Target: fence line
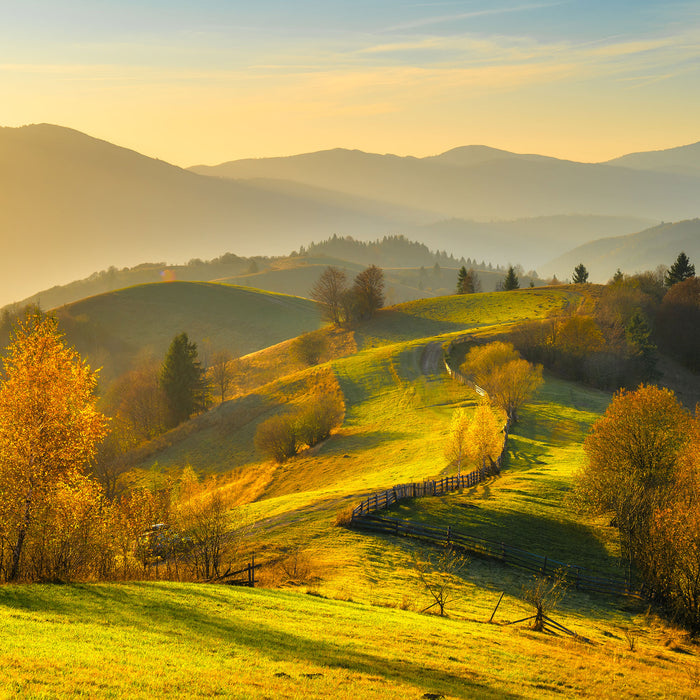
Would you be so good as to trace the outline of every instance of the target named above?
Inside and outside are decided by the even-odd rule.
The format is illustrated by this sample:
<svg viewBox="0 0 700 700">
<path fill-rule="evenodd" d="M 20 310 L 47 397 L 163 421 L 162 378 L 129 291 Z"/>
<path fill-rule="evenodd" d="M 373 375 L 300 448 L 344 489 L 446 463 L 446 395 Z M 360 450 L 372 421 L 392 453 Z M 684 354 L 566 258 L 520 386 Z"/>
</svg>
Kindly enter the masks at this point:
<svg viewBox="0 0 700 700">
<path fill-rule="evenodd" d="M 418 482 L 396 485 L 389 489 L 369 495 L 352 512 L 352 520 L 389 507 L 400 500 L 411 498 L 442 495 L 473 486 L 483 481 L 488 477 L 500 473 L 498 462 L 492 462 L 490 466 L 477 469 L 469 473 L 458 476 L 447 476 L 438 480 L 426 480 Z"/>
<path fill-rule="evenodd" d="M 353 521 L 353 527 L 377 533 L 398 536 L 410 537 L 473 554 L 477 556 L 498 561 L 504 564 L 549 577 L 560 577 L 577 590 L 599 593 L 635 597 L 642 597 L 643 592 L 631 586 L 629 581 L 622 577 L 607 577 L 596 574 L 578 565 L 562 562 L 547 556 L 538 555 L 506 543 L 475 537 L 454 529 L 449 525 L 445 527 L 438 527 L 375 515 L 371 515 Z"/>
</svg>

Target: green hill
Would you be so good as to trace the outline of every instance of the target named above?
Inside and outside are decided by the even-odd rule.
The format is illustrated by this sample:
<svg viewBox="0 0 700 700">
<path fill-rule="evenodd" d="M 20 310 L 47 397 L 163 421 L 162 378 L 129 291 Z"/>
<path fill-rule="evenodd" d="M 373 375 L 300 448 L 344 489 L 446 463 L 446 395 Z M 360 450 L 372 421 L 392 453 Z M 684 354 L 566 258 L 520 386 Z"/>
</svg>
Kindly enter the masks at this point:
<svg viewBox="0 0 700 700">
<path fill-rule="evenodd" d="M 137 356 L 149 353 L 158 358 L 163 356 L 174 336 L 183 331 L 199 345 L 200 353 L 226 348 L 240 355 L 252 352 L 319 327 L 319 316 L 314 303 L 308 299 L 222 284 L 198 282 L 172 282 L 140 285 L 91 297 L 56 309 L 59 321 L 68 338 L 93 366 L 103 366 L 102 376 L 107 380 L 124 371 Z"/>
</svg>

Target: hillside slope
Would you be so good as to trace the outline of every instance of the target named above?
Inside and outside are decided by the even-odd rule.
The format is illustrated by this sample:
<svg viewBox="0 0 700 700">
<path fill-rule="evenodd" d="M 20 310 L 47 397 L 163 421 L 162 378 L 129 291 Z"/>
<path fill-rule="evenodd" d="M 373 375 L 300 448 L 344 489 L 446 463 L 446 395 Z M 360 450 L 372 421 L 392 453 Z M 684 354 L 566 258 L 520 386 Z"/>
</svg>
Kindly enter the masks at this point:
<svg viewBox="0 0 700 700">
<path fill-rule="evenodd" d="M 136 357 L 149 354 L 161 359 L 175 335 L 184 331 L 199 346 L 201 354 L 227 348 L 236 354 L 247 354 L 319 327 L 320 319 L 314 303 L 307 299 L 221 284 L 192 282 L 172 282 L 136 286 L 88 298 L 57 309 L 58 321 L 69 339 L 93 366 L 101 366 L 105 381 L 126 370 Z"/>
<path fill-rule="evenodd" d="M 617 269 L 629 274 L 641 271 L 656 269 L 661 264 L 669 266 L 674 262 L 679 252 L 685 251 L 692 261 L 700 261 L 700 218 L 673 223 L 662 224 L 634 234 L 601 239 L 579 246 L 540 267 L 543 275 L 555 274 L 561 279 L 570 277 L 576 264 L 582 263 L 587 267 L 592 282 L 605 282 L 610 279 Z"/>
</svg>

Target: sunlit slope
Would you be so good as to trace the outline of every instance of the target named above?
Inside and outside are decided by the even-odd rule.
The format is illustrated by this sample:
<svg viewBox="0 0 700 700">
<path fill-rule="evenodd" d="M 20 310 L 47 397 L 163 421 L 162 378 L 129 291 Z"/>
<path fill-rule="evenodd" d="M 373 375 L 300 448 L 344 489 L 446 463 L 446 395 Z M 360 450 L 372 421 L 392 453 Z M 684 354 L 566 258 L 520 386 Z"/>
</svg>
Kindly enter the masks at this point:
<svg viewBox="0 0 700 700">
<path fill-rule="evenodd" d="M 489 293 L 445 296 L 401 304 L 381 311 L 373 319 L 362 326 L 357 333 L 359 343 L 366 345 L 391 343 L 430 337 L 491 326 L 502 326 L 533 318 L 542 318 L 553 312 L 571 307 L 575 308 L 584 300 L 584 292 L 574 286 L 559 286 L 555 287 L 516 290 L 508 293 Z"/>
<path fill-rule="evenodd" d="M 64 586 L 4 586 L 0 592 L 0 619 L 7 636 L 0 655 L 3 666 L 0 688 L 3 697 L 73 697 L 150 699 L 156 697 L 225 698 L 393 699 L 433 697 L 503 700 L 519 698 L 610 697 L 697 698 L 693 672 L 697 658 L 664 648 L 661 633 L 644 635 L 635 654 L 626 649 L 619 620 L 600 620 L 609 636 L 592 645 L 536 633 L 517 625 L 485 624 L 487 617 L 474 610 L 466 619 L 445 619 L 410 611 L 321 598 L 292 592 L 241 589 L 227 586 L 149 583 Z M 496 621 L 529 614 L 525 605 L 504 600 Z M 570 615 L 556 615 L 571 625 Z"/>
<path fill-rule="evenodd" d="M 136 356 L 143 353 L 150 353 L 157 358 L 162 357 L 176 333 L 186 332 L 192 341 L 197 342 L 201 352 L 228 349 L 237 354 L 252 352 L 319 327 L 319 316 L 314 303 L 307 299 L 221 284 L 196 282 L 171 282 L 136 286 L 88 298 L 58 309 L 57 314 L 70 339 L 91 363 L 104 366 L 104 373 L 111 376 L 117 371 L 123 371 Z"/>
</svg>

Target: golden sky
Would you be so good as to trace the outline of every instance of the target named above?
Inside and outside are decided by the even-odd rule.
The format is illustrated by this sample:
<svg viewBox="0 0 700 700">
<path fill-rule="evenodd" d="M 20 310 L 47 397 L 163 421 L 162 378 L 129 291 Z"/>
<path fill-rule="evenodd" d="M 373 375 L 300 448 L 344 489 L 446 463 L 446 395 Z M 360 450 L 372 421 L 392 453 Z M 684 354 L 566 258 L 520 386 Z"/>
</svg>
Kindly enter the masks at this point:
<svg viewBox="0 0 700 700">
<path fill-rule="evenodd" d="M 566 0 L 559 2 L 516 2 L 329 0 L 236 2 L 164 0 L 69 0 L 62 2 L 27 0 L 21 3 L 0 1 L 0 89 L 3 127 L 44 122 L 60 124 L 182 166 L 244 158 L 283 155 L 340 147 L 421 157 L 470 143 L 584 161 L 606 160 L 629 152 L 667 148 L 700 140 L 700 2 Z"/>
</svg>

